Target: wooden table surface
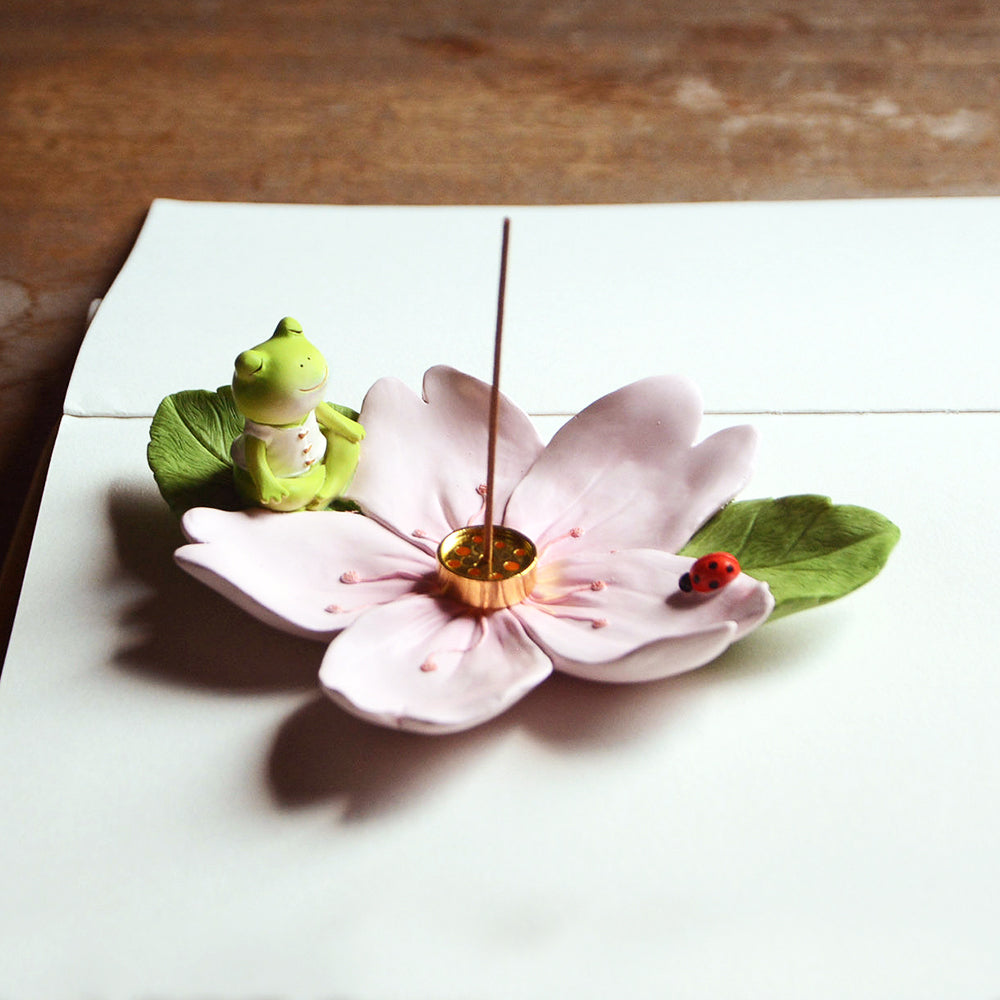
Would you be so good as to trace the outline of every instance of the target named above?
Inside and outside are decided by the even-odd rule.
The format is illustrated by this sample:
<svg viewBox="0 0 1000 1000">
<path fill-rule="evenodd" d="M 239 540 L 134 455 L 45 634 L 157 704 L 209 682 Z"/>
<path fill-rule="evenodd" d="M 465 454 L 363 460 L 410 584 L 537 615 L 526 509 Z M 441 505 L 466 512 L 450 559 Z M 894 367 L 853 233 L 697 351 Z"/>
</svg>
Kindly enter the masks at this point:
<svg viewBox="0 0 1000 1000">
<path fill-rule="evenodd" d="M 323 203 L 582 203 L 1000 194 L 1000 5 L 989 0 L 781 0 L 772 4 L 738 0 L 330 0 L 0 0 L 0 475 L 0 551 L 6 551 L 33 474 L 55 422 L 92 299 L 101 296 L 122 264 L 152 198 Z"/>
</svg>

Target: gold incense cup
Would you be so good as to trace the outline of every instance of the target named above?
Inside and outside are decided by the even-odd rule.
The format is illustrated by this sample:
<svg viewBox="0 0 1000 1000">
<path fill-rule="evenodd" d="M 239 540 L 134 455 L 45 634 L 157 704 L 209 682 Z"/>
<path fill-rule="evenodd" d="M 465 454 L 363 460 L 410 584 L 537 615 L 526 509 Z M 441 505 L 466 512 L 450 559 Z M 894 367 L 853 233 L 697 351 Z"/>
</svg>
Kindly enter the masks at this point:
<svg viewBox="0 0 1000 1000">
<path fill-rule="evenodd" d="M 457 529 L 444 538 L 438 548 L 438 580 L 443 593 L 473 608 L 484 611 L 496 610 L 521 603 L 534 589 L 537 568 L 537 551 L 533 542 L 517 530 L 498 525 L 493 526 L 493 552 L 492 571 L 488 570 L 485 548 L 487 534 L 486 525 L 477 525 Z"/>
</svg>

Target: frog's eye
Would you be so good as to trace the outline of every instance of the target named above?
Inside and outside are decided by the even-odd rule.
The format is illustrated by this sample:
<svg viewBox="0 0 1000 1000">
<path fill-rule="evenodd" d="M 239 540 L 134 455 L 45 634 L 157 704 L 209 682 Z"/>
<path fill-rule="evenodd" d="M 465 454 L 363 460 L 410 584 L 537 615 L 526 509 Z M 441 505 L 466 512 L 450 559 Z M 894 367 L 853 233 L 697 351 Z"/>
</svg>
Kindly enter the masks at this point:
<svg viewBox="0 0 1000 1000">
<path fill-rule="evenodd" d="M 238 376 L 243 377 L 250 377 L 260 373 L 263 367 L 264 357 L 262 353 L 254 350 L 248 350 L 241 353 L 235 360 L 235 369 Z"/>
<path fill-rule="evenodd" d="M 273 335 L 275 337 L 299 337 L 303 336 L 303 329 L 300 323 L 292 317 L 284 317 L 278 324 Z"/>
</svg>

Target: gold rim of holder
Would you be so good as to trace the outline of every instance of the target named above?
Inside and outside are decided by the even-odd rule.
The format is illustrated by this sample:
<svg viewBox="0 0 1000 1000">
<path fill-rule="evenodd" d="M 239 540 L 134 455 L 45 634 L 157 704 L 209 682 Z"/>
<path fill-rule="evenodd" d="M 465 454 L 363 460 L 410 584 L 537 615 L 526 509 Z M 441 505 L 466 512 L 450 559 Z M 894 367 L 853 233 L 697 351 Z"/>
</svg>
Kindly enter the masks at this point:
<svg viewBox="0 0 1000 1000">
<path fill-rule="evenodd" d="M 437 549 L 438 579 L 444 593 L 474 608 L 481 610 L 496 610 L 517 604 L 524 600 L 534 588 L 537 566 L 537 551 L 533 542 L 520 532 L 504 526 L 494 525 L 493 530 L 493 572 L 487 576 L 485 551 L 486 525 L 476 525 L 457 529 L 444 538 Z"/>
</svg>

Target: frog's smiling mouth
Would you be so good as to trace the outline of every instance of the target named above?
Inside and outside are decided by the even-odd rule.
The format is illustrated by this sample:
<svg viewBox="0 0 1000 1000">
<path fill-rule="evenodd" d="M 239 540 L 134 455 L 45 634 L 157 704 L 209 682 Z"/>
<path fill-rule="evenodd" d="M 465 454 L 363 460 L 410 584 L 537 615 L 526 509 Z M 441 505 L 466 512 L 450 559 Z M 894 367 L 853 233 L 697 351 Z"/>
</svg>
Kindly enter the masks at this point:
<svg viewBox="0 0 1000 1000">
<path fill-rule="evenodd" d="M 326 383 L 328 376 L 328 366 L 325 370 L 323 375 L 319 381 L 313 386 L 305 388 L 300 388 L 298 391 L 302 393 L 308 393 L 313 392 L 321 388 Z"/>
</svg>

